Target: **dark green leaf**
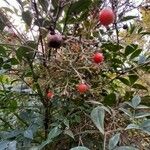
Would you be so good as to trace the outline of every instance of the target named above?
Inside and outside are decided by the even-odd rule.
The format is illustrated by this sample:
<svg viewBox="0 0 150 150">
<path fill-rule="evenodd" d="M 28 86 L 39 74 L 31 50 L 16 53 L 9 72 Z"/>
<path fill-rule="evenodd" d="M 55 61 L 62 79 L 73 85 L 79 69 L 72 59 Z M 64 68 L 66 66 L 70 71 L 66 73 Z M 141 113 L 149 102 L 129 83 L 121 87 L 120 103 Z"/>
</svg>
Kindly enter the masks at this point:
<svg viewBox="0 0 150 150">
<path fill-rule="evenodd" d="M 18 60 L 15 58 L 10 58 L 8 61 L 12 64 L 10 65 L 15 65 L 19 64 Z"/>
<path fill-rule="evenodd" d="M 150 35 L 150 32 L 143 32 L 139 33 L 143 35 L 142 36 L 146 35 Z"/>
<path fill-rule="evenodd" d="M 23 47 L 22 45 L 21 47 L 17 49 L 16 54 L 17 57 L 19 61 L 22 61 L 23 58 L 26 58 L 28 60 L 33 59 L 33 57 L 35 53 L 34 48 L 36 51 L 37 44 L 33 41 L 29 41 L 25 43 Z"/>
<path fill-rule="evenodd" d="M 141 90 L 146 90 L 148 89 L 144 86 L 140 84 L 135 84 L 131 87 L 133 88 Z"/>
<path fill-rule="evenodd" d="M 0 31 L 3 31 L 4 27 L 5 29 L 6 24 L 4 24 L 8 21 L 7 20 L 3 13 L 1 11 L 0 14 Z"/>
<path fill-rule="evenodd" d="M 133 45 L 128 45 L 125 49 L 125 56 L 127 56 L 134 52 L 136 50 L 135 47 L 131 46 Z"/>
<path fill-rule="evenodd" d="M 47 12 L 48 6 L 48 1 L 46 0 L 38 0 L 39 4 L 41 5 L 43 10 L 46 12 Z"/>
<path fill-rule="evenodd" d="M 109 95 L 105 96 L 104 101 L 103 103 L 109 106 L 111 106 L 115 104 L 116 102 L 116 94 L 114 93 L 110 93 Z"/>
<path fill-rule="evenodd" d="M 142 49 L 136 49 L 138 50 L 134 51 L 130 57 L 130 59 L 134 59 L 134 58 L 139 56 L 142 51 Z"/>
<path fill-rule="evenodd" d="M 32 22 L 32 18 L 33 18 L 31 13 L 28 9 L 27 11 L 23 11 L 22 14 L 22 18 L 26 24 L 30 27 Z"/>
<path fill-rule="evenodd" d="M 130 84 L 129 80 L 125 78 L 119 77 L 120 78 L 116 78 L 119 79 L 123 84 L 124 82 L 124 84 L 129 86 Z"/>
<path fill-rule="evenodd" d="M 106 43 L 102 45 L 101 48 L 104 48 L 110 51 L 117 51 L 123 48 L 121 45 L 119 45 L 112 43 Z"/>
<path fill-rule="evenodd" d="M 136 16 L 127 16 L 123 17 L 120 21 L 121 22 L 127 21 L 138 17 Z"/>
<path fill-rule="evenodd" d="M 6 51 L 4 47 L 2 46 L 0 46 L 0 55 L 5 56 L 6 56 Z"/>
<path fill-rule="evenodd" d="M 142 32 L 143 28 L 144 27 L 140 27 L 138 31 L 138 35 L 139 34 Z"/>
<path fill-rule="evenodd" d="M 4 59 L 0 57 L 0 68 L 2 66 L 4 62 L 3 60 Z"/>
<path fill-rule="evenodd" d="M 130 84 L 132 85 L 133 84 L 138 80 L 139 76 L 134 74 L 132 74 L 128 76 L 129 78 Z"/>
<path fill-rule="evenodd" d="M 11 68 L 11 65 L 6 63 L 6 64 L 3 65 L 3 69 L 7 69 L 6 70 Z"/>
<path fill-rule="evenodd" d="M 49 20 L 43 18 L 39 18 L 38 21 L 36 18 L 34 24 L 38 26 L 40 25 L 40 27 L 49 28 L 49 27 L 51 23 Z"/>
<path fill-rule="evenodd" d="M 129 31 L 131 35 L 134 31 L 135 31 L 136 27 L 134 24 L 131 24 L 130 27 L 130 31 Z"/>
<path fill-rule="evenodd" d="M 91 0 L 78 0 L 78 1 L 72 4 L 70 10 L 69 8 L 69 12 L 67 13 L 72 14 L 72 13 L 79 14 L 81 12 L 82 12 L 88 9 L 90 6 L 92 2 Z"/>
</svg>

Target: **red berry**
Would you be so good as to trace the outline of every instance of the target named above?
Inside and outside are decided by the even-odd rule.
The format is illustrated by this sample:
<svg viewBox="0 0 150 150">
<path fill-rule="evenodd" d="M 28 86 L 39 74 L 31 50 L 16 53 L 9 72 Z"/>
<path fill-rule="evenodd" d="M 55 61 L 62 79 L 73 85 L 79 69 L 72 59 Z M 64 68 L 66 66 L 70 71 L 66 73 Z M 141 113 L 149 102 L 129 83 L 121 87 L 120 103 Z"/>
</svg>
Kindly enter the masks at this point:
<svg viewBox="0 0 150 150">
<path fill-rule="evenodd" d="M 85 83 L 81 83 L 77 85 L 77 90 L 81 93 L 86 93 L 84 92 L 88 91 L 89 88 L 88 85 L 85 84 Z"/>
<path fill-rule="evenodd" d="M 48 99 L 50 99 L 55 95 L 50 91 L 48 91 L 47 96 Z"/>
<path fill-rule="evenodd" d="M 104 61 L 104 57 L 102 53 L 98 53 L 98 52 L 94 54 L 93 57 L 93 61 L 98 64 L 98 63 L 102 63 Z"/>
<path fill-rule="evenodd" d="M 107 26 L 113 23 L 115 19 L 115 15 L 112 9 L 108 7 L 109 8 L 104 8 L 104 9 L 100 11 L 99 16 L 99 20 L 102 25 Z"/>
</svg>

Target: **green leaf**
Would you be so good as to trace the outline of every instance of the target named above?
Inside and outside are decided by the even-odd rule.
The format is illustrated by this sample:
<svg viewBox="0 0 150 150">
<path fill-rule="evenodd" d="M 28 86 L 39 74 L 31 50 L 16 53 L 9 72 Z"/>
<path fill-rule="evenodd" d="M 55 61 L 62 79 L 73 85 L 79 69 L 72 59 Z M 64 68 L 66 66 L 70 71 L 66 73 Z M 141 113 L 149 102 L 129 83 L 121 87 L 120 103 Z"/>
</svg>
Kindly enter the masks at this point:
<svg viewBox="0 0 150 150">
<path fill-rule="evenodd" d="M 12 64 L 10 65 L 15 65 L 19 64 L 18 60 L 15 58 L 10 58 L 8 61 Z"/>
<path fill-rule="evenodd" d="M 129 146 L 121 146 L 114 149 L 115 150 L 139 150 L 139 149 Z"/>
<path fill-rule="evenodd" d="M 141 98 L 138 96 L 134 96 L 131 103 L 134 109 L 141 103 Z"/>
<path fill-rule="evenodd" d="M 125 129 L 125 130 L 136 129 L 140 129 L 140 127 L 138 125 L 134 124 L 129 124 Z"/>
<path fill-rule="evenodd" d="M 128 76 L 129 78 L 130 84 L 132 85 L 133 84 L 138 80 L 139 76 L 134 74 L 132 74 Z"/>
<path fill-rule="evenodd" d="M 49 132 L 47 140 L 43 142 L 42 143 L 38 148 L 38 150 L 42 150 L 46 145 L 52 142 L 53 138 L 54 138 L 58 136 L 62 133 L 62 130 L 58 127 L 54 127 L 53 130 L 52 128 L 50 132 Z"/>
<path fill-rule="evenodd" d="M 32 18 L 33 18 L 31 13 L 28 9 L 27 11 L 23 11 L 22 14 L 22 18 L 26 24 L 30 27 L 32 22 Z"/>
<path fill-rule="evenodd" d="M 123 84 L 124 82 L 124 84 L 129 86 L 130 84 L 129 80 L 125 78 L 120 77 L 116 78 L 119 79 Z"/>
<path fill-rule="evenodd" d="M 131 35 L 134 31 L 135 31 L 136 27 L 134 24 L 131 24 L 130 27 L 130 31 L 129 31 Z"/>
<path fill-rule="evenodd" d="M 113 150 L 117 145 L 120 139 L 120 133 L 115 134 L 112 138 L 111 136 L 111 139 L 109 141 L 109 145 L 108 146 L 109 150 Z"/>
<path fill-rule="evenodd" d="M 139 56 L 142 51 L 142 49 L 136 49 L 138 50 L 134 51 L 130 57 L 130 59 L 133 59 Z"/>
<path fill-rule="evenodd" d="M 101 46 L 101 48 L 104 48 L 110 51 L 118 51 L 123 48 L 121 45 L 119 45 L 109 42 L 111 43 L 106 43 Z"/>
<path fill-rule="evenodd" d="M 6 56 L 6 51 L 4 47 L 2 46 L 0 46 L 0 55 L 5 56 Z"/>
<path fill-rule="evenodd" d="M 143 35 L 141 36 L 150 35 L 150 32 L 142 32 L 141 34 Z"/>
<path fill-rule="evenodd" d="M 147 88 L 140 84 L 135 84 L 131 87 L 133 88 L 141 90 L 147 90 Z"/>
<path fill-rule="evenodd" d="M 9 70 L 10 68 L 11 70 L 11 65 L 6 63 L 7 64 L 3 64 L 3 69 Z"/>
<path fill-rule="evenodd" d="M 11 141 L 10 143 L 9 141 L 8 150 L 16 150 L 17 148 L 16 149 L 17 143 L 17 141 Z"/>
<path fill-rule="evenodd" d="M 127 56 L 134 52 L 136 49 L 137 48 L 133 46 L 135 45 L 128 45 L 125 49 L 125 56 Z"/>
<path fill-rule="evenodd" d="M 138 64 L 144 64 L 146 61 L 146 56 L 144 55 L 140 55 L 138 59 Z"/>
<path fill-rule="evenodd" d="M 6 24 L 8 21 L 7 17 L 6 17 L 2 11 L 0 11 L 0 31 L 3 31 L 6 25 Z"/>
<path fill-rule="evenodd" d="M 124 113 L 130 117 L 132 117 L 132 115 L 131 111 L 127 110 L 123 108 L 119 108 L 119 110 L 124 112 Z"/>
<path fill-rule="evenodd" d="M 137 119 L 146 117 L 150 116 L 150 113 L 146 112 L 140 112 L 136 113 L 134 117 Z"/>
<path fill-rule="evenodd" d="M 144 105 L 139 105 L 138 104 L 137 109 L 149 109 L 149 107 Z"/>
<path fill-rule="evenodd" d="M 23 10 L 23 4 L 22 0 L 16 0 L 20 5 L 22 8 Z"/>
<path fill-rule="evenodd" d="M 24 137 L 25 137 L 29 139 L 33 139 L 33 134 L 32 130 L 28 129 L 23 133 Z"/>
<path fill-rule="evenodd" d="M 110 93 L 109 95 L 105 96 L 103 103 L 109 106 L 111 106 L 115 104 L 116 102 L 116 94 L 114 93 Z"/>
<path fill-rule="evenodd" d="M 73 14 L 71 13 L 79 14 L 79 13 L 84 11 L 88 9 L 92 3 L 92 1 L 90 0 L 78 0 L 78 1 L 72 4 L 69 10 L 68 14 Z"/>
<path fill-rule="evenodd" d="M 49 141 L 50 140 L 56 137 L 62 133 L 62 131 L 59 127 L 55 127 L 49 132 L 48 137 Z"/>
<path fill-rule="evenodd" d="M 105 112 L 103 108 L 102 110 L 102 108 L 98 106 L 99 107 L 94 108 L 91 113 L 91 118 L 96 127 L 97 127 L 102 134 L 104 134 L 104 122 Z"/>
<path fill-rule="evenodd" d="M 24 45 L 24 46 L 19 47 L 16 52 L 16 55 L 19 61 L 22 61 L 23 58 L 26 58 L 28 60 L 33 59 L 33 57 L 35 53 L 34 48 L 36 51 L 37 44 L 33 41 L 27 41 Z"/>
<path fill-rule="evenodd" d="M 89 150 L 89 149 L 83 146 L 80 146 L 72 148 L 69 150 Z"/>
<path fill-rule="evenodd" d="M 1 150 L 3 150 L 8 149 L 9 141 L 2 141 L 1 140 L 0 145 Z"/>
<path fill-rule="evenodd" d="M 48 19 L 42 18 L 37 19 L 39 20 L 35 19 L 34 24 L 38 26 L 40 25 L 40 27 L 48 28 L 51 23 Z"/>
<path fill-rule="evenodd" d="M 138 30 L 138 34 L 140 34 L 142 32 L 143 28 L 144 27 L 140 27 Z"/>
<path fill-rule="evenodd" d="M 68 129 L 69 130 L 65 130 L 64 133 L 65 134 L 69 136 L 74 139 L 75 139 L 74 136 L 73 132 L 72 131 Z"/>
<path fill-rule="evenodd" d="M 41 5 L 43 10 L 46 12 L 47 12 L 48 8 L 48 1 L 46 0 L 38 0 L 39 4 Z"/>
<path fill-rule="evenodd" d="M 146 120 L 140 125 L 141 130 L 142 130 L 150 135 L 150 119 Z"/>
<path fill-rule="evenodd" d="M 4 62 L 3 60 L 4 59 L 0 57 L 0 68 L 2 66 Z"/>
<path fill-rule="evenodd" d="M 135 18 L 137 18 L 137 16 L 126 16 L 124 17 L 119 21 L 122 22 L 134 19 Z"/>
</svg>

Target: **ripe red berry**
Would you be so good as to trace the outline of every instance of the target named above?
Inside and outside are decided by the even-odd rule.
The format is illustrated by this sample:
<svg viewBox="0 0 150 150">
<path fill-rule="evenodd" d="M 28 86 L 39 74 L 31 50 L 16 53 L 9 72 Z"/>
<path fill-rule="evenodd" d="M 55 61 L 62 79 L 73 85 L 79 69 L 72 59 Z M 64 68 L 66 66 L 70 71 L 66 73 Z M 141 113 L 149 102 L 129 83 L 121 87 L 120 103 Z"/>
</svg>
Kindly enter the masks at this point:
<svg viewBox="0 0 150 150">
<path fill-rule="evenodd" d="M 48 91 L 47 94 L 47 98 L 50 99 L 55 95 L 50 91 Z"/>
<path fill-rule="evenodd" d="M 102 53 L 98 53 L 98 52 L 94 54 L 93 57 L 93 61 L 98 64 L 98 63 L 102 63 L 104 61 L 104 57 Z"/>
<path fill-rule="evenodd" d="M 77 85 L 77 89 L 80 93 L 84 93 L 87 92 L 89 88 L 88 85 L 85 84 L 85 83 L 81 83 Z"/>
<path fill-rule="evenodd" d="M 59 34 L 49 34 L 47 38 L 48 40 L 48 46 L 54 48 L 60 48 L 60 47 L 62 43 L 62 36 Z"/>
<path fill-rule="evenodd" d="M 109 8 L 104 8 L 104 9 L 100 11 L 99 16 L 99 20 L 102 25 L 107 26 L 113 23 L 115 19 L 115 15 L 112 9 L 108 7 Z"/>
</svg>

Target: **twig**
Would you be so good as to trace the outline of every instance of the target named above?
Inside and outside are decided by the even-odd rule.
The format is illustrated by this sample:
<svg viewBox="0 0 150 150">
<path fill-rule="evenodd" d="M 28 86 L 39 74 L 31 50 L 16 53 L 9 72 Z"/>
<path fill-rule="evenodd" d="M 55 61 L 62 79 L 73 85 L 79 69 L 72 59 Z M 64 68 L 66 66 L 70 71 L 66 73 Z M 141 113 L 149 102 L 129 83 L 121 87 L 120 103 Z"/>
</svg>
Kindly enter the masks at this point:
<svg viewBox="0 0 150 150">
<path fill-rule="evenodd" d="M 133 71 L 137 69 L 146 65 L 149 65 L 150 63 L 150 61 L 147 61 L 146 63 L 136 66 L 125 71 L 121 73 L 120 73 L 110 81 L 108 82 L 110 83 L 114 81 L 116 79 L 122 75 L 123 75 L 131 71 Z"/>
</svg>

